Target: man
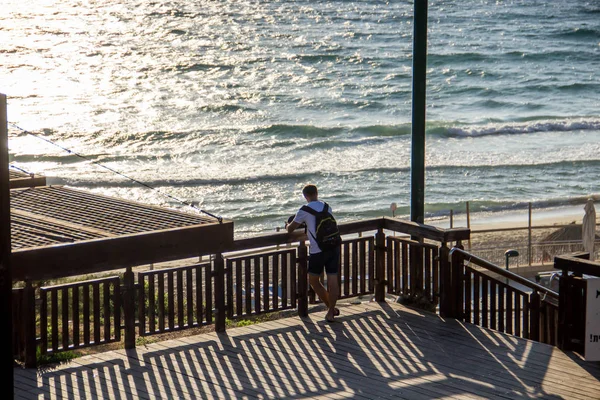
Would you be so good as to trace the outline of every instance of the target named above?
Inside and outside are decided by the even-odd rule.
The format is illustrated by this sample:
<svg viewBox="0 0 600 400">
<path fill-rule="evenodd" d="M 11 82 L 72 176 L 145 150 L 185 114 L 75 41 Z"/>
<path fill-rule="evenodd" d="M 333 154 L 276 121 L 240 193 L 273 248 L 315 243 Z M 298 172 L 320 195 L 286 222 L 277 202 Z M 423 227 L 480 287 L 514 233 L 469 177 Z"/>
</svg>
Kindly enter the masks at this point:
<svg viewBox="0 0 600 400">
<path fill-rule="evenodd" d="M 316 185 L 306 185 L 303 189 L 302 193 L 308 204 L 300 209 L 297 213 L 292 222 L 286 225 L 287 230 L 290 234 L 302 224 L 306 223 L 310 246 L 310 254 L 308 264 L 309 283 L 313 289 L 328 308 L 326 319 L 329 322 L 334 322 L 334 317 L 339 315 L 339 310 L 335 307 L 339 294 L 338 274 L 339 268 L 340 247 L 339 244 L 335 245 L 330 249 L 326 249 L 322 250 L 319 246 L 317 238 L 317 215 L 324 211 L 324 207 L 328 207 L 328 214 L 335 223 L 329 207 L 322 201 L 318 200 L 318 191 Z M 327 289 L 321 284 L 320 277 L 325 269 L 327 276 Z M 339 240 L 339 233 L 336 238 Z"/>
</svg>

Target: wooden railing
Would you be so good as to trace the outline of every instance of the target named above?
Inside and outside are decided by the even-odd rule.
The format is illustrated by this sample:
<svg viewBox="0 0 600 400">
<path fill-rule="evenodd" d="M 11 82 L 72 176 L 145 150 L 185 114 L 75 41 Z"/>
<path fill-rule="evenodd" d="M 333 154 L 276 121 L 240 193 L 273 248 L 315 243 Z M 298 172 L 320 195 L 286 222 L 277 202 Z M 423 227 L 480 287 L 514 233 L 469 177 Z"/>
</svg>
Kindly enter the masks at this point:
<svg viewBox="0 0 600 400">
<path fill-rule="evenodd" d="M 140 272 L 128 268 L 122 276 L 48 287 L 35 288 L 32 280 L 27 281 L 25 288 L 14 290 L 15 308 L 23 313 L 15 316 L 15 348 L 28 366 L 36 365 L 36 352 L 47 354 L 117 341 L 124 337 L 126 349 L 135 347 L 137 336 L 146 336 L 213 324 L 218 332 L 225 331 L 226 319 L 234 320 L 285 309 L 297 309 L 300 316 L 307 316 L 309 303 L 317 301 L 309 290 L 307 275 L 308 250 L 306 234 L 301 230 L 291 234 L 281 233 L 234 241 L 231 247 L 209 256 L 210 261 L 181 267 Z M 451 297 L 440 294 L 441 282 L 449 277 L 443 271 L 449 271 L 449 244 L 458 244 L 469 237 L 468 229 L 444 229 L 388 218 L 340 224 L 343 241 L 340 254 L 340 299 L 369 295 L 382 302 L 387 294 L 401 295 L 405 298 L 427 299 L 434 309 L 439 302 L 441 309 L 450 307 L 446 303 Z M 43 279 L 64 277 L 44 270 Z M 405 237 L 396 237 L 399 232 Z"/>
<path fill-rule="evenodd" d="M 449 316 L 484 327 L 553 345 L 557 345 L 558 313 L 558 293 L 490 263 L 459 248 L 453 248 L 450 252 L 451 261 L 452 291 L 453 296 L 452 307 L 449 311 Z M 489 273 L 501 276 L 501 278 L 493 278 Z M 519 288 L 516 284 L 520 285 L 524 288 Z"/>
</svg>

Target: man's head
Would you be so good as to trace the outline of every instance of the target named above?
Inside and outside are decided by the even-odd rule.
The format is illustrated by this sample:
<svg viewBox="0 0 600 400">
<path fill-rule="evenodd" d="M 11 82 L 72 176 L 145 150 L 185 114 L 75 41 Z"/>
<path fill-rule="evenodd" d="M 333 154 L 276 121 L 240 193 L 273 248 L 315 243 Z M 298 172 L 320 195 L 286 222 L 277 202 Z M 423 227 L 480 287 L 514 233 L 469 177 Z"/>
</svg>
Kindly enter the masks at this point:
<svg viewBox="0 0 600 400">
<path fill-rule="evenodd" d="M 304 187 L 302 191 L 303 195 L 308 202 L 312 201 L 316 201 L 318 198 L 318 191 L 316 186 L 312 184 L 309 184 Z"/>
</svg>

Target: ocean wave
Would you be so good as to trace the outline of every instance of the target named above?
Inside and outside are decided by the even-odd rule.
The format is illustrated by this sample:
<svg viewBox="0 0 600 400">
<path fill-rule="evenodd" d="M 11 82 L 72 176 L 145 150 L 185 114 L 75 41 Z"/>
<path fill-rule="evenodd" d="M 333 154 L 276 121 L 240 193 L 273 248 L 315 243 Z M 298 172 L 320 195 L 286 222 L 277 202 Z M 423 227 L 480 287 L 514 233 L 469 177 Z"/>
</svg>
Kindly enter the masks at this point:
<svg viewBox="0 0 600 400">
<path fill-rule="evenodd" d="M 521 123 L 517 122 L 500 124 L 496 123 L 483 126 L 471 126 L 457 127 L 437 128 L 432 132 L 451 137 L 478 137 L 494 135 L 519 134 L 525 134 L 549 132 L 567 132 L 583 130 L 600 130 L 600 119 L 583 119 L 579 120 L 562 120 L 534 121 Z"/>
<path fill-rule="evenodd" d="M 574 29 L 564 30 L 554 33 L 552 36 L 559 38 L 592 39 L 597 40 L 600 36 L 600 30 L 588 28 L 572 28 Z"/>
</svg>

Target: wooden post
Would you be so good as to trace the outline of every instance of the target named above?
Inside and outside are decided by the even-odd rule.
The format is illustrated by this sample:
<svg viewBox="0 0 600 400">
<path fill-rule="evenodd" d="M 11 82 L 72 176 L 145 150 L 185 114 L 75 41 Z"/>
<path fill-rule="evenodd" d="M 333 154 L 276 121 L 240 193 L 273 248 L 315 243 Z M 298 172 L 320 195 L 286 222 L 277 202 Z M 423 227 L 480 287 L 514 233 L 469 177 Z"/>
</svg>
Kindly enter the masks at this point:
<svg viewBox="0 0 600 400">
<path fill-rule="evenodd" d="M 456 251 L 452 256 L 451 263 L 451 276 L 452 284 L 451 282 L 452 304 L 452 317 L 458 319 L 462 319 L 464 308 L 463 304 L 464 298 L 463 288 L 464 266 L 464 256 Z M 456 243 L 455 247 L 462 249 L 464 249 L 460 241 Z"/>
<path fill-rule="evenodd" d="M 135 348 L 135 340 L 136 342 L 135 333 L 135 295 L 136 297 L 134 277 L 131 267 L 127 267 L 123 277 L 124 284 L 122 292 L 123 299 L 123 309 L 125 328 L 124 337 L 125 335 L 124 341 L 125 349 L 131 349 Z"/>
<path fill-rule="evenodd" d="M 14 398 L 13 346 L 12 337 L 13 326 L 12 317 L 12 273 L 10 264 L 11 244 L 10 193 L 8 139 L 7 98 L 5 94 L 0 94 L 0 233 L 0 315 L 2 316 L 0 341 L 2 344 L 0 352 L 1 371 L 4 383 L 3 397 Z"/>
<path fill-rule="evenodd" d="M 37 364 L 36 353 L 37 353 L 36 328 L 35 290 L 32 285 L 31 281 L 27 280 L 23 293 L 23 316 L 24 320 L 23 323 L 25 343 L 25 364 L 26 368 L 35 368 Z M 12 362 L 11 364 L 11 370 L 12 368 Z M 12 340 L 10 342 L 12 345 Z"/>
<path fill-rule="evenodd" d="M 529 327 L 530 330 L 528 339 L 536 341 L 539 341 L 540 337 L 540 297 L 539 292 L 535 291 L 530 295 L 529 314 L 530 318 Z"/>
<path fill-rule="evenodd" d="M 467 228 L 470 229 L 470 205 L 468 201 L 466 203 L 466 220 Z M 468 243 L 468 251 L 471 251 L 471 240 L 469 236 Z"/>
<path fill-rule="evenodd" d="M 454 226 L 452 225 L 454 225 L 453 220 L 453 211 L 451 208 L 450 213 L 450 226 L 449 226 L 451 230 Z"/>
<path fill-rule="evenodd" d="M 385 302 L 385 292 L 386 288 L 385 275 L 385 261 L 386 255 L 385 240 L 385 236 L 383 228 L 379 228 L 376 234 L 375 240 L 376 244 L 375 248 L 376 254 L 376 264 L 375 287 L 375 300 L 378 302 Z"/>
<path fill-rule="evenodd" d="M 531 266 L 532 264 L 532 260 L 533 256 L 532 251 L 532 204 L 533 203 L 529 202 L 528 207 L 528 265 Z"/>
<path fill-rule="evenodd" d="M 298 293 L 297 297 L 298 301 L 298 313 L 300 317 L 308 317 L 308 250 L 304 241 L 303 240 L 299 242 L 298 253 Z"/>
<path fill-rule="evenodd" d="M 216 253 L 214 260 L 214 273 L 215 278 L 214 282 L 215 288 L 214 292 L 215 294 L 215 308 L 216 312 L 215 319 L 215 331 L 221 333 L 226 331 L 226 316 L 225 293 L 225 263 L 221 253 Z M 268 282 L 264 282 L 265 285 L 268 285 Z"/>
<path fill-rule="evenodd" d="M 439 250 L 439 268 L 440 278 L 439 291 L 440 303 L 439 307 L 441 317 L 452 317 L 451 302 L 451 273 L 449 262 L 449 251 L 450 251 L 445 242 L 443 242 Z"/>
</svg>

